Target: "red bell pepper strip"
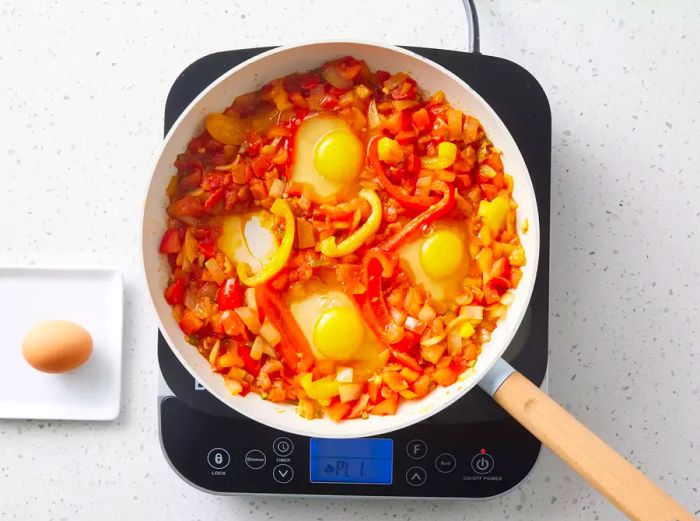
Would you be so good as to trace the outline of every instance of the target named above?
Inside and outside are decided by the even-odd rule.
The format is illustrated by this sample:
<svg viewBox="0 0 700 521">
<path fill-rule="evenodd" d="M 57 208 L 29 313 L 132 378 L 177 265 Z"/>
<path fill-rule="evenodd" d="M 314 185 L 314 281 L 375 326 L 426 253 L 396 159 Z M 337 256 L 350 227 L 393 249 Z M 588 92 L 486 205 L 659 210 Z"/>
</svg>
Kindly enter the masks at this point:
<svg viewBox="0 0 700 521">
<path fill-rule="evenodd" d="M 181 243 L 179 235 L 177 228 L 169 228 L 164 234 L 159 247 L 159 252 L 165 254 L 178 253 L 181 248 Z"/>
<path fill-rule="evenodd" d="M 443 192 L 443 197 L 438 203 L 433 205 L 407 223 L 400 231 L 379 244 L 378 249 L 387 252 L 392 251 L 398 247 L 405 239 L 425 225 L 432 223 L 446 214 L 453 208 L 455 202 L 454 189 L 455 188 L 442 181 L 436 179 L 433 183 L 433 188 Z"/>
<path fill-rule="evenodd" d="M 439 198 L 435 196 L 418 196 L 408 194 L 403 188 L 392 183 L 387 176 L 383 166 L 378 156 L 377 147 L 378 139 L 382 136 L 376 136 L 370 142 L 368 146 L 368 153 L 370 165 L 373 172 L 377 177 L 381 186 L 395 199 L 405 208 L 416 211 L 422 211 L 439 202 Z"/>
<path fill-rule="evenodd" d="M 363 313 L 364 318 L 374 333 L 378 336 L 380 341 L 388 345 L 393 344 L 401 340 L 403 331 L 393 320 L 390 314 L 382 292 L 382 275 L 388 262 L 383 253 L 371 250 L 365 254 L 363 261 L 363 280 L 366 290 L 364 294 L 354 296 Z"/>
<path fill-rule="evenodd" d="M 217 292 L 217 303 L 219 310 L 232 310 L 243 305 L 245 289 L 237 277 L 233 277 L 226 280 L 219 288 Z"/>
<path fill-rule="evenodd" d="M 262 314 L 276 327 L 281 334 L 282 339 L 276 348 L 283 360 L 291 370 L 298 374 L 308 371 L 314 365 L 314 358 L 307 340 L 288 308 L 282 301 L 277 293 L 264 283 L 255 287 L 257 305 Z"/>
</svg>

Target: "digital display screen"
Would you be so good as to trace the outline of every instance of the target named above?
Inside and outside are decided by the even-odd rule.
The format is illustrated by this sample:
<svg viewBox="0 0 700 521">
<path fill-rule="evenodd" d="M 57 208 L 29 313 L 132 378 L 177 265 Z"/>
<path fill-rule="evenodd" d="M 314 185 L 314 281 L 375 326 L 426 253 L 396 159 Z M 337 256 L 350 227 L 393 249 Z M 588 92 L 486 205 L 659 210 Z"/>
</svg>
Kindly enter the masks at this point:
<svg viewBox="0 0 700 521">
<path fill-rule="evenodd" d="M 366 438 L 356 439 L 312 439 L 310 441 L 310 481 L 316 483 L 392 484 L 393 455 L 393 439 Z"/>
</svg>

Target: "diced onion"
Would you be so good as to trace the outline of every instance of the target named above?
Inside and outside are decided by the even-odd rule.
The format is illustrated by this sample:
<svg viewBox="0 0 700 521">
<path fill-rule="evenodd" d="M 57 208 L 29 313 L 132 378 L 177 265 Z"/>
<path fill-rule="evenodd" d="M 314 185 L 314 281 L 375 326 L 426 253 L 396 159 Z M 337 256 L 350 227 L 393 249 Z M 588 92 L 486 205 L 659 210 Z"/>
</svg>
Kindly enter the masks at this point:
<svg viewBox="0 0 700 521">
<path fill-rule="evenodd" d="M 433 179 L 432 177 L 428 176 L 424 176 L 419 178 L 416 182 L 416 187 L 415 191 L 416 195 L 428 195 L 430 191 Z"/>
<path fill-rule="evenodd" d="M 265 318 L 264 322 L 260 328 L 260 334 L 264 339 L 268 343 L 273 347 L 277 345 L 281 340 L 281 334 L 273 324 L 266 318 Z"/>
<path fill-rule="evenodd" d="M 246 289 L 244 294 L 246 306 L 253 310 L 256 314 L 258 312 L 258 308 L 256 298 L 255 292 L 255 288 L 250 287 Z"/>
<path fill-rule="evenodd" d="M 242 384 L 238 381 L 234 379 L 229 379 L 224 379 L 225 384 L 229 391 L 233 395 L 237 395 L 241 393 L 243 389 Z"/>
<path fill-rule="evenodd" d="M 341 89 L 349 89 L 353 87 L 353 83 L 352 79 L 349 79 L 342 76 L 335 65 L 326 65 L 322 70 L 322 74 L 324 78 L 329 83 L 334 87 Z"/>
<path fill-rule="evenodd" d="M 260 324 L 257 312 L 254 312 L 251 308 L 247 307 L 240 307 L 235 309 L 235 311 L 244 323 L 249 330 L 254 334 L 258 334 L 260 330 Z"/>
<path fill-rule="evenodd" d="M 469 305 L 467 306 L 462 306 L 459 312 L 459 316 L 466 318 L 473 321 L 479 321 L 483 320 L 483 306 Z"/>
<path fill-rule="evenodd" d="M 340 383 L 352 383 L 354 374 L 352 367 L 340 367 L 337 371 L 336 380 Z"/>
<path fill-rule="evenodd" d="M 263 353 L 264 348 L 266 341 L 260 336 L 256 336 L 256 337 L 251 347 L 250 357 L 255 360 L 260 360 Z"/>
<path fill-rule="evenodd" d="M 346 403 L 357 399 L 360 397 L 362 388 L 360 384 L 350 383 L 346 383 L 338 385 L 338 391 L 341 403 Z"/>
<path fill-rule="evenodd" d="M 269 192 L 270 196 L 277 199 L 282 197 L 286 188 L 286 182 L 278 178 L 272 182 Z"/>
<path fill-rule="evenodd" d="M 369 127 L 371 129 L 376 127 L 380 125 L 382 121 L 377 109 L 376 103 L 373 98 L 368 105 L 368 110 L 367 114 Z"/>
<path fill-rule="evenodd" d="M 454 356 L 460 354 L 462 349 L 462 338 L 459 331 L 451 331 L 447 336 L 447 342 L 448 352 L 450 356 Z"/>
<path fill-rule="evenodd" d="M 407 317 L 407 315 L 405 312 L 393 307 L 391 308 L 390 309 L 390 313 L 393 321 L 400 326 L 403 325 Z"/>
<path fill-rule="evenodd" d="M 425 324 L 429 323 L 436 317 L 436 313 L 434 309 L 426 302 L 420 311 L 418 315 L 418 319 Z"/>
<path fill-rule="evenodd" d="M 408 315 L 404 323 L 404 327 L 408 330 L 412 332 L 417 334 L 421 334 L 425 328 L 426 324 L 415 317 Z"/>
<path fill-rule="evenodd" d="M 506 306 L 510 306 L 513 302 L 515 298 L 515 294 L 511 291 L 506 291 L 508 292 L 504 293 L 500 300 L 500 303 Z"/>
<path fill-rule="evenodd" d="M 209 354 L 209 361 L 211 365 L 214 365 L 220 349 L 220 340 L 217 339 Z"/>
<path fill-rule="evenodd" d="M 210 258 L 205 262 L 205 266 L 207 270 L 217 284 L 219 285 L 223 284 L 226 279 L 225 275 L 214 258 Z"/>
</svg>

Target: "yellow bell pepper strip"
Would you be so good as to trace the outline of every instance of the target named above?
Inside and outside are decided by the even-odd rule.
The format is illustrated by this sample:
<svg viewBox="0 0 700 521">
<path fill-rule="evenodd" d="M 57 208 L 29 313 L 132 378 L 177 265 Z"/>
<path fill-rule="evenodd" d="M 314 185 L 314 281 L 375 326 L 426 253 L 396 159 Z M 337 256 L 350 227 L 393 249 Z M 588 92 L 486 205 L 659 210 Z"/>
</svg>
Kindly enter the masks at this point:
<svg viewBox="0 0 700 521">
<path fill-rule="evenodd" d="M 366 239 L 376 232 L 380 226 L 382 218 L 382 205 L 380 200 L 375 191 L 370 189 L 362 189 L 358 195 L 370 203 L 371 209 L 371 213 L 367 220 L 356 230 L 344 240 L 337 244 L 334 235 L 323 240 L 320 245 L 320 249 L 322 254 L 328 257 L 341 257 L 349 254 L 353 252 L 363 245 Z"/>
<path fill-rule="evenodd" d="M 322 403 L 331 401 L 329 400 L 339 394 L 339 384 L 333 376 L 329 376 L 321 378 L 315 381 L 312 381 L 312 373 L 304 373 L 301 377 L 299 381 L 304 390 L 309 397 Z"/>
<path fill-rule="evenodd" d="M 269 211 L 273 214 L 284 219 L 285 231 L 279 247 L 269 261 L 258 274 L 251 274 L 250 267 L 247 263 L 239 263 L 237 266 L 237 273 L 240 280 L 245 285 L 250 287 L 257 286 L 268 280 L 285 267 L 291 253 L 295 236 L 295 218 L 289 205 L 284 199 L 276 199 Z"/>
</svg>

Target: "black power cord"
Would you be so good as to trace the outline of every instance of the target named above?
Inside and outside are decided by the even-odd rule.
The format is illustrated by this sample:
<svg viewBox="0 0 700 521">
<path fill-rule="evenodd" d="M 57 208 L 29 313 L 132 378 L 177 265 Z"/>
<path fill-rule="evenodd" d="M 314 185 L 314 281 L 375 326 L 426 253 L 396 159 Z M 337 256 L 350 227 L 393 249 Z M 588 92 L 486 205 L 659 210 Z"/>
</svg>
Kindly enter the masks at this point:
<svg viewBox="0 0 700 521">
<path fill-rule="evenodd" d="M 473 53 L 480 53 L 480 38 L 478 16 L 474 0 L 462 0 L 463 5 L 466 12 L 470 39 L 468 43 L 469 51 Z"/>
</svg>

